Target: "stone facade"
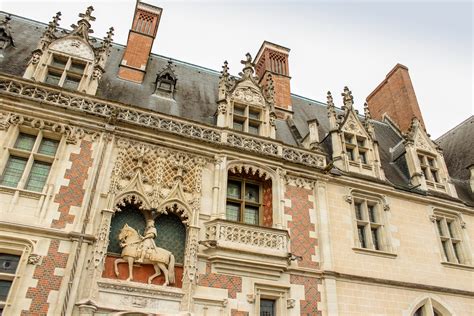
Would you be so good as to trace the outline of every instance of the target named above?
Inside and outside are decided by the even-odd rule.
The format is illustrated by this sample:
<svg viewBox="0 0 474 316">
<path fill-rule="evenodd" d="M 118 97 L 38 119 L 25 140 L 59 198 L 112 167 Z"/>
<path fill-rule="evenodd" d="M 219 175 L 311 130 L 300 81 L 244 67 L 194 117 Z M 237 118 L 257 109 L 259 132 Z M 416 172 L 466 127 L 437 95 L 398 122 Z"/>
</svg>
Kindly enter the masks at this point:
<svg viewBox="0 0 474 316">
<path fill-rule="evenodd" d="M 404 135 L 392 121 L 374 121 L 367 106 L 363 117 L 354 110 L 351 92 L 346 86 L 342 94 L 343 109 L 336 108 L 330 93 L 326 105 L 314 105 L 311 110 L 324 114 L 301 123 L 302 105 L 289 93 L 288 51 L 282 60 L 283 71 L 263 83 L 254 76 L 256 66 L 247 53 L 240 79 L 229 76 L 226 62 L 220 74 L 209 73 L 213 86 L 202 93 L 217 96 L 211 105 L 214 124 L 189 118 L 182 97 L 195 98 L 185 84 L 194 83 L 193 67 L 181 62 L 166 61 L 176 89 L 167 99 L 150 92 L 149 108 L 104 96 L 112 89 L 131 89 L 128 82 L 116 86 L 107 61 L 121 60 L 116 54 L 109 59 L 110 33 L 98 47 L 86 46 L 95 59 L 79 58 L 68 48 L 59 52 L 57 42 L 69 37 L 54 31 L 60 18 L 57 14 L 42 37 L 41 56 L 52 55 L 41 67 L 25 64 L 21 75 L 15 74 L 12 66 L 3 64 L 12 54 L 7 47 L 0 58 L 0 260 L 17 265 L 12 271 L 5 264 L 0 276 L 10 286 L 5 298 L 0 297 L 0 307 L 6 315 L 259 315 L 266 309 L 270 315 L 414 315 L 418 311 L 441 315 L 468 315 L 473 309 L 473 276 L 474 210 L 470 200 L 459 198 L 440 149 L 414 119 Z M 58 56 L 70 56 L 65 67 L 78 63 L 86 68 L 76 89 L 66 87 L 70 67 L 56 84 L 47 81 Z M 88 8 L 75 29 L 84 45 L 93 45 L 79 27 L 90 29 L 92 8 Z M 159 15 L 150 26 L 154 37 L 162 10 L 139 2 L 137 17 L 142 7 Z M 94 66 L 100 66 L 102 77 L 82 94 Z M 148 80 L 154 64 L 150 61 L 136 81 Z M 12 27 L 31 27 L 32 21 L 12 18 Z M 130 54 L 140 45 L 133 38 L 126 50 Z M 181 116 L 173 112 L 173 106 L 184 106 Z M 303 141 L 305 128 L 311 140 L 311 147 Z M 152 257 L 157 248 L 167 259 Z M 284 49 L 265 41 L 267 49 Z M 143 240 L 148 239 L 154 246 L 146 248 Z M 240 122 L 248 129 L 239 131 Z M 33 180 L 42 185 L 30 187 Z M 130 241 L 136 232 L 138 240 Z M 140 28 L 136 20 L 132 28 Z"/>
</svg>

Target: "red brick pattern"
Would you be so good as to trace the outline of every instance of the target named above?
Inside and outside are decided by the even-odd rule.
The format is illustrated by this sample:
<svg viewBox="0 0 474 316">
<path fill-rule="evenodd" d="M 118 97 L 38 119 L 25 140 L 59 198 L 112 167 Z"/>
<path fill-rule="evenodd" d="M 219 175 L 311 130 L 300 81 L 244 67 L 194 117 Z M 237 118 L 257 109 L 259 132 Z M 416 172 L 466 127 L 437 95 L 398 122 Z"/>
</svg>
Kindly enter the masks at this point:
<svg viewBox="0 0 474 316">
<path fill-rule="evenodd" d="M 320 292 L 318 290 L 318 284 L 321 284 L 321 280 L 317 278 L 311 277 L 302 276 L 294 275 L 290 275 L 290 283 L 295 284 L 304 285 L 305 291 L 305 300 L 300 300 L 300 315 L 304 316 L 311 315 L 321 315 L 321 313 L 318 309 L 318 304 L 321 300 Z"/>
<path fill-rule="evenodd" d="M 248 316 L 249 314 L 249 312 L 244 311 L 240 311 L 236 309 L 231 309 L 231 316 Z"/>
<path fill-rule="evenodd" d="M 313 202 L 309 201 L 309 197 L 313 194 L 312 190 L 288 185 L 286 188 L 285 198 L 291 200 L 291 207 L 285 207 L 285 213 L 292 216 L 292 220 L 288 224 L 291 240 L 291 252 L 296 255 L 302 256 L 302 260 L 297 262 L 299 267 L 319 269 L 319 264 L 311 259 L 314 254 L 315 256 L 315 248 L 317 245 L 317 239 L 310 237 L 310 231 L 315 231 L 315 225 L 310 222 L 310 209 L 314 208 Z"/>
<path fill-rule="evenodd" d="M 23 310 L 21 315 L 46 315 L 49 308 L 49 304 L 47 301 L 50 291 L 59 290 L 63 276 L 58 276 L 54 275 L 55 268 L 65 268 L 69 254 L 58 252 L 59 244 L 59 240 L 52 240 L 48 252 L 47 256 L 43 257 L 41 265 L 37 266 L 34 273 L 33 278 L 38 280 L 37 286 L 34 288 L 30 287 L 27 291 L 26 298 L 32 299 L 29 311 Z"/>
<path fill-rule="evenodd" d="M 59 219 L 52 221 L 51 227 L 60 229 L 65 228 L 66 224 L 71 224 L 74 220 L 74 215 L 69 214 L 70 208 L 74 206 L 78 207 L 82 205 L 83 198 L 85 193 L 84 184 L 87 178 L 89 169 L 92 165 L 93 160 L 92 157 L 92 143 L 88 141 L 82 141 L 80 147 L 81 148 L 79 154 L 71 153 L 69 160 L 72 162 L 71 168 L 66 171 L 64 178 L 69 180 L 69 184 L 66 186 L 61 186 L 54 202 L 59 203 L 58 211 L 60 212 Z"/>
<path fill-rule="evenodd" d="M 199 279 L 198 285 L 208 287 L 224 289 L 227 289 L 229 298 L 236 298 L 236 294 L 242 291 L 242 278 L 240 277 L 221 274 L 211 273 L 211 267 L 210 263 L 207 263 L 206 270 L 206 274 L 200 274 Z"/>
</svg>

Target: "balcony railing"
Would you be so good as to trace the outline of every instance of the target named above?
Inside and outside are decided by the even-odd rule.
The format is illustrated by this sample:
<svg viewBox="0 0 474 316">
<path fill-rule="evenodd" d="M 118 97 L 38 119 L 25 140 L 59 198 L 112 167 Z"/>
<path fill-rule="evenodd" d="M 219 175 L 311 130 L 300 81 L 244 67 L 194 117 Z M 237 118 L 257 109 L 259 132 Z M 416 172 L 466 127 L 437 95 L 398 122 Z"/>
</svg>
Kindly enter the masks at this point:
<svg viewBox="0 0 474 316">
<path fill-rule="evenodd" d="M 289 234 L 286 230 L 251 225 L 218 219 L 206 223 L 206 239 L 211 242 L 215 242 L 217 248 L 225 248 L 250 253 L 254 253 L 284 257 L 288 255 Z"/>
</svg>

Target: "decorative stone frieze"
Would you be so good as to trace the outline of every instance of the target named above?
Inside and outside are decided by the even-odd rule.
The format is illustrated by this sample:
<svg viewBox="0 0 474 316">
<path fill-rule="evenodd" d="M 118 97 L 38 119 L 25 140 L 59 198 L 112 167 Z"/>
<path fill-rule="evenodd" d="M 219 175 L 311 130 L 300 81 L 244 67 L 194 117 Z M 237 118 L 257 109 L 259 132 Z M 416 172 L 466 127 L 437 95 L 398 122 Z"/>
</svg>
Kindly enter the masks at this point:
<svg viewBox="0 0 474 316">
<path fill-rule="evenodd" d="M 284 179 L 286 184 L 289 185 L 300 187 L 307 189 L 313 189 L 315 185 L 315 181 L 314 181 L 304 178 L 294 176 L 286 175 Z"/>
</svg>

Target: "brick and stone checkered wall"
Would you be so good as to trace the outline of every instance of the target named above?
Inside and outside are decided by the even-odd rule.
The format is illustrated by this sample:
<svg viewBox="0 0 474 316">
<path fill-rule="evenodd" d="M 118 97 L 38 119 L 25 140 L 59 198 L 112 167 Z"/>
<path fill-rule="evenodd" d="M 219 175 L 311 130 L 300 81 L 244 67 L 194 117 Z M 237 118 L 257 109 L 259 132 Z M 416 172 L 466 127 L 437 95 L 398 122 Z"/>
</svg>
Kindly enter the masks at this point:
<svg viewBox="0 0 474 316">
<path fill-rule="evenodd" d="M 242 292 L 242 278 L 240 277 L 221 274 L 211 273 L 211 267 L 210 263 L 207 263 L 206 268 L 206 274 L 200 274 L 199 279 L 198 285 L 207 287 L 224 289 L 228 289 L 228 297 L 235 299 L 238 293 Z"/>
<path fill-rule="evenodd" d="M 290 275 L 290 283 L 293 284 L 303 285 L 305 290 L 305 300 L 300 300 L 300 315 L 304 316 L 311 315 L 321 315 L 321 313 L 318 309 L 318 304 L 321 300 L 321 296 L 318 290 L 318 285 L 321 284 L 321 280 L 317 278 L 313 277 L 294 275 Z"/>
<path fill-rule="evenodd" d="M 290 232 L 291 242 L 290 248 L 292 253 L 302 257 L 302 260 L 297 262 L 299 267 L 318 269 L 320 265 L 315 261 L 317 241 L 315 237 L 315 225 L 312 221 L 310 212 L 315 212 L 313 200 L 313 190 L 288 185 L 286 188 L 285 197 L 289 205 L 285 207 L 285 214 L 291 216 L 291 219 L 288 223 L 288 227 Z"/>
<path fill-rule="evenodd" d="M 62 280 L 62 275 L 57 275 L 55 272 L 59 269 L 65 269 L 68 257 L 68 253 L 63 253 L 59 251 L 60 240 L 52 240 L 50 244 L 47 256 L 43 257 L 41 264 L 37 266 L 32 277 L 38 280 L 36 287 L 30 287 L 27 291 L 26 297 L 32 300 L 31 302 L 29 311 L 23 310 L 21 315 L 45 315 L 48 313 L 49 307 L 48 299 L 50 292 L 59 290 Z"/>
<path fill-rule="evenodd" d="M 231 309 L 231 316 L 248 316 L 249 314 L 249 312 L 245 311 L 240 311 L 236 309 Z"/>
<path fill-rule="evenodd" d="M 92 143 L 88 141 L 82 141 L 80 145 L 80 152 L 77 154 L 72 152 L 69 159 L 72 163 L 71 168 L 67 170 L 64 176 L 65 179 L 69 179 L 69 184 L 66 186 L 61 186 L 57 195 L 54 201 L 59 204 L 58 211 L 60 213 L 59 218 L 52 221 L 51 227 L 61 229 L 66 227 L 66 224 L 72 224 L 75 216 L 69 213 L 72 206 L 81 207 L 85 192 L 84 184 L 87 178 L 89 169 L 92 165 L 93 161 L 92 156 Z"/>
</svg>

